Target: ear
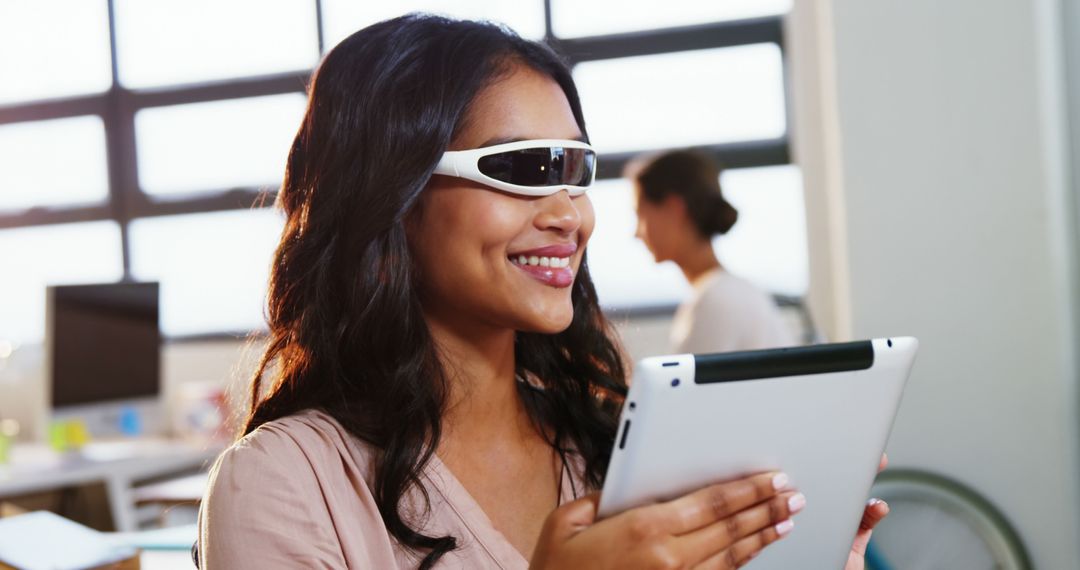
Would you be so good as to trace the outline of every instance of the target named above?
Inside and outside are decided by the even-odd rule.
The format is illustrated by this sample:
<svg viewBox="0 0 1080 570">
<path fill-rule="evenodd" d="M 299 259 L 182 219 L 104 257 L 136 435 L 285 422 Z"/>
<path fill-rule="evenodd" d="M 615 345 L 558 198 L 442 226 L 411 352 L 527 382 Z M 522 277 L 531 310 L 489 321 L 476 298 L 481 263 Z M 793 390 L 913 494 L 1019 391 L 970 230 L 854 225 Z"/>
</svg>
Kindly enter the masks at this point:
<svg viewBox="0 0 1080 570">
<path fill-rule="evenodd" d="M 680 219 L 688 218 L 687 204 L 683 197 L 674 193 L 670 193 L 661 201 L 661 207 L 667 214 L 680 217 Z"/>
</svg>

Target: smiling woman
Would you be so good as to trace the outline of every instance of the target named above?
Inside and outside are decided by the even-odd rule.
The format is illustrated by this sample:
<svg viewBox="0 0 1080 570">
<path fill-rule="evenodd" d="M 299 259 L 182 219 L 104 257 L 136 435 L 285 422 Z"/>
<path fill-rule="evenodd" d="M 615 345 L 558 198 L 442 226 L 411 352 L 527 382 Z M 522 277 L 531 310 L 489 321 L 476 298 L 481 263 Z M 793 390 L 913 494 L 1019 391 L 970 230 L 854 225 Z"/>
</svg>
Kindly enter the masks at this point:
<svg viewBox="0 0 1080 570">
<path fill-rule="evenodd" d="M 621 358 L 598 307 L 584 255 L 594 218 L 588 197 L 571 186 L 591 184 L 594 165 L 575 88 L 566 67 L 548 48 L 493 25 L 409 15 L 374 25 L 347 38 L 326 56 L 313 77 L 308 108 L 290 153 L 279 203 L 288 218 L 273 265 L 269 296 L 270 343 L 253 383 L 248 435 L 220 460 L 202 515 L 201 554 L 204 567 L 268 567 L 323 562 L 328 566 L 413 567 L 444 559 L 524 566 L 551 509 L 599 485 L 608 458 L 617 408 L 626 383 Z M 445 155 L 487 146 L 498 140 L 533 140 L 547 152 L 547 161 L 512 156 L 501 189 L 462 177 L 433 174 Z M 538 182 L 522 165 L 559 171 Z M 309 493 L 319 488 L 343 501 L 319 501 Z M 334 469 L 318 460 L 341 456 Z"/>
<path fill-rule="evenodd" d="M 339 43 L 320 64 L 311 84 L 307 111 L 292 146 L 278 202 L 287 218 L 273 264 L 269 295 L 269 344 L 251 385 L 252 406 L 243 437 L 218 460 L 200 516 L 200 561 L 204 568 L 407 568 L 454 567 L 545 568 L 738 567 L 788 532 L 803 500 L 782 474 L 765 473 L 708 487 L 685 496 L 596 521 L 596 495 L 611 454 L 616 416 L 626 390 L 626 374 L 616 340 L 598 307 L 585 255 L 596 218 L 586 190 L 595 178 L 595 162 L 571 73 L 551 49 L 492 24 L 410 15 L 369 26 Z"/>
</svg>

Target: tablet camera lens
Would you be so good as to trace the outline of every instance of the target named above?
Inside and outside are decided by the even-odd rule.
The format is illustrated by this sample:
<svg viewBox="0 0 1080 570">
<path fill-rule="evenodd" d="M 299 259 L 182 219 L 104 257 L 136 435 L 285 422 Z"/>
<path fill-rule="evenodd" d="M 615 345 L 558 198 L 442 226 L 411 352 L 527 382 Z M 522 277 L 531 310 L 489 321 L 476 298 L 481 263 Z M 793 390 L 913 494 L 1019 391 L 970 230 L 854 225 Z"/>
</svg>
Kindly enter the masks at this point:
<svg viewBox="0 0 1080 570">
<path fill-rule="evenodd" d="M 892 347 L 893 345 L 893 343 L 891 339 L 888 339 L 887 341 L 887 345 L 888 347 Z"/>
<path fill-rule="evenodd" d="M 679 386 L 680 382 L 680 380 L 676 378 L 672 380 L 671 385 L 672 387 L 676 387 Z"/>
</svg>

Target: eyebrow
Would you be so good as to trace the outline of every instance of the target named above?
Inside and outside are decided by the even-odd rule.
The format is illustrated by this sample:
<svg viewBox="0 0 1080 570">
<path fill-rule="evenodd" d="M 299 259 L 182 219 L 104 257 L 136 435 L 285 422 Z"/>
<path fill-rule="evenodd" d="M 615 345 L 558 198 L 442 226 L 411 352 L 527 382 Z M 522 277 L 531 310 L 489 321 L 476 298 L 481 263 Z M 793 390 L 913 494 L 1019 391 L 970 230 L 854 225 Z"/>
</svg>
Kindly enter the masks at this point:
<svg viewBox="0 0 1080 570">
<path fill-rule="evenodd" d="M 516 137 L 498 137 L 489 140 L 482 144 L 477 148 L 483 148 L 496 145 L 527 140 L 531 140 L 530 138 Z M 584 135 L 579 135 L 576 137 L 562 140 L 572 140 L 587 143 L 587 141 Z"/>
</svg>

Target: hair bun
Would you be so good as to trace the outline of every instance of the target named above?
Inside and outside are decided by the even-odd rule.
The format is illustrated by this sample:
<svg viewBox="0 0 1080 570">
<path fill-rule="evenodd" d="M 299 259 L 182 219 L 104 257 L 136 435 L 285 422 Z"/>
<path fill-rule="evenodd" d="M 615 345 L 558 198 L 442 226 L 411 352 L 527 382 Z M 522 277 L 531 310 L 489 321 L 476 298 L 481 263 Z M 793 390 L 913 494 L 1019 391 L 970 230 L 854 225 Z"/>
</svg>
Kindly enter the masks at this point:
<svg viewBox="0 0 1080 570">
<path fill-rule="evenodd" d="M 721 194 L 716 194 L 712 204 L 710 215 L 710 234 L 714 235 L 718 234 L 723 235 L 729 232 L 737 221 L 738 217 L 738 212 Z"/>
</svg>

